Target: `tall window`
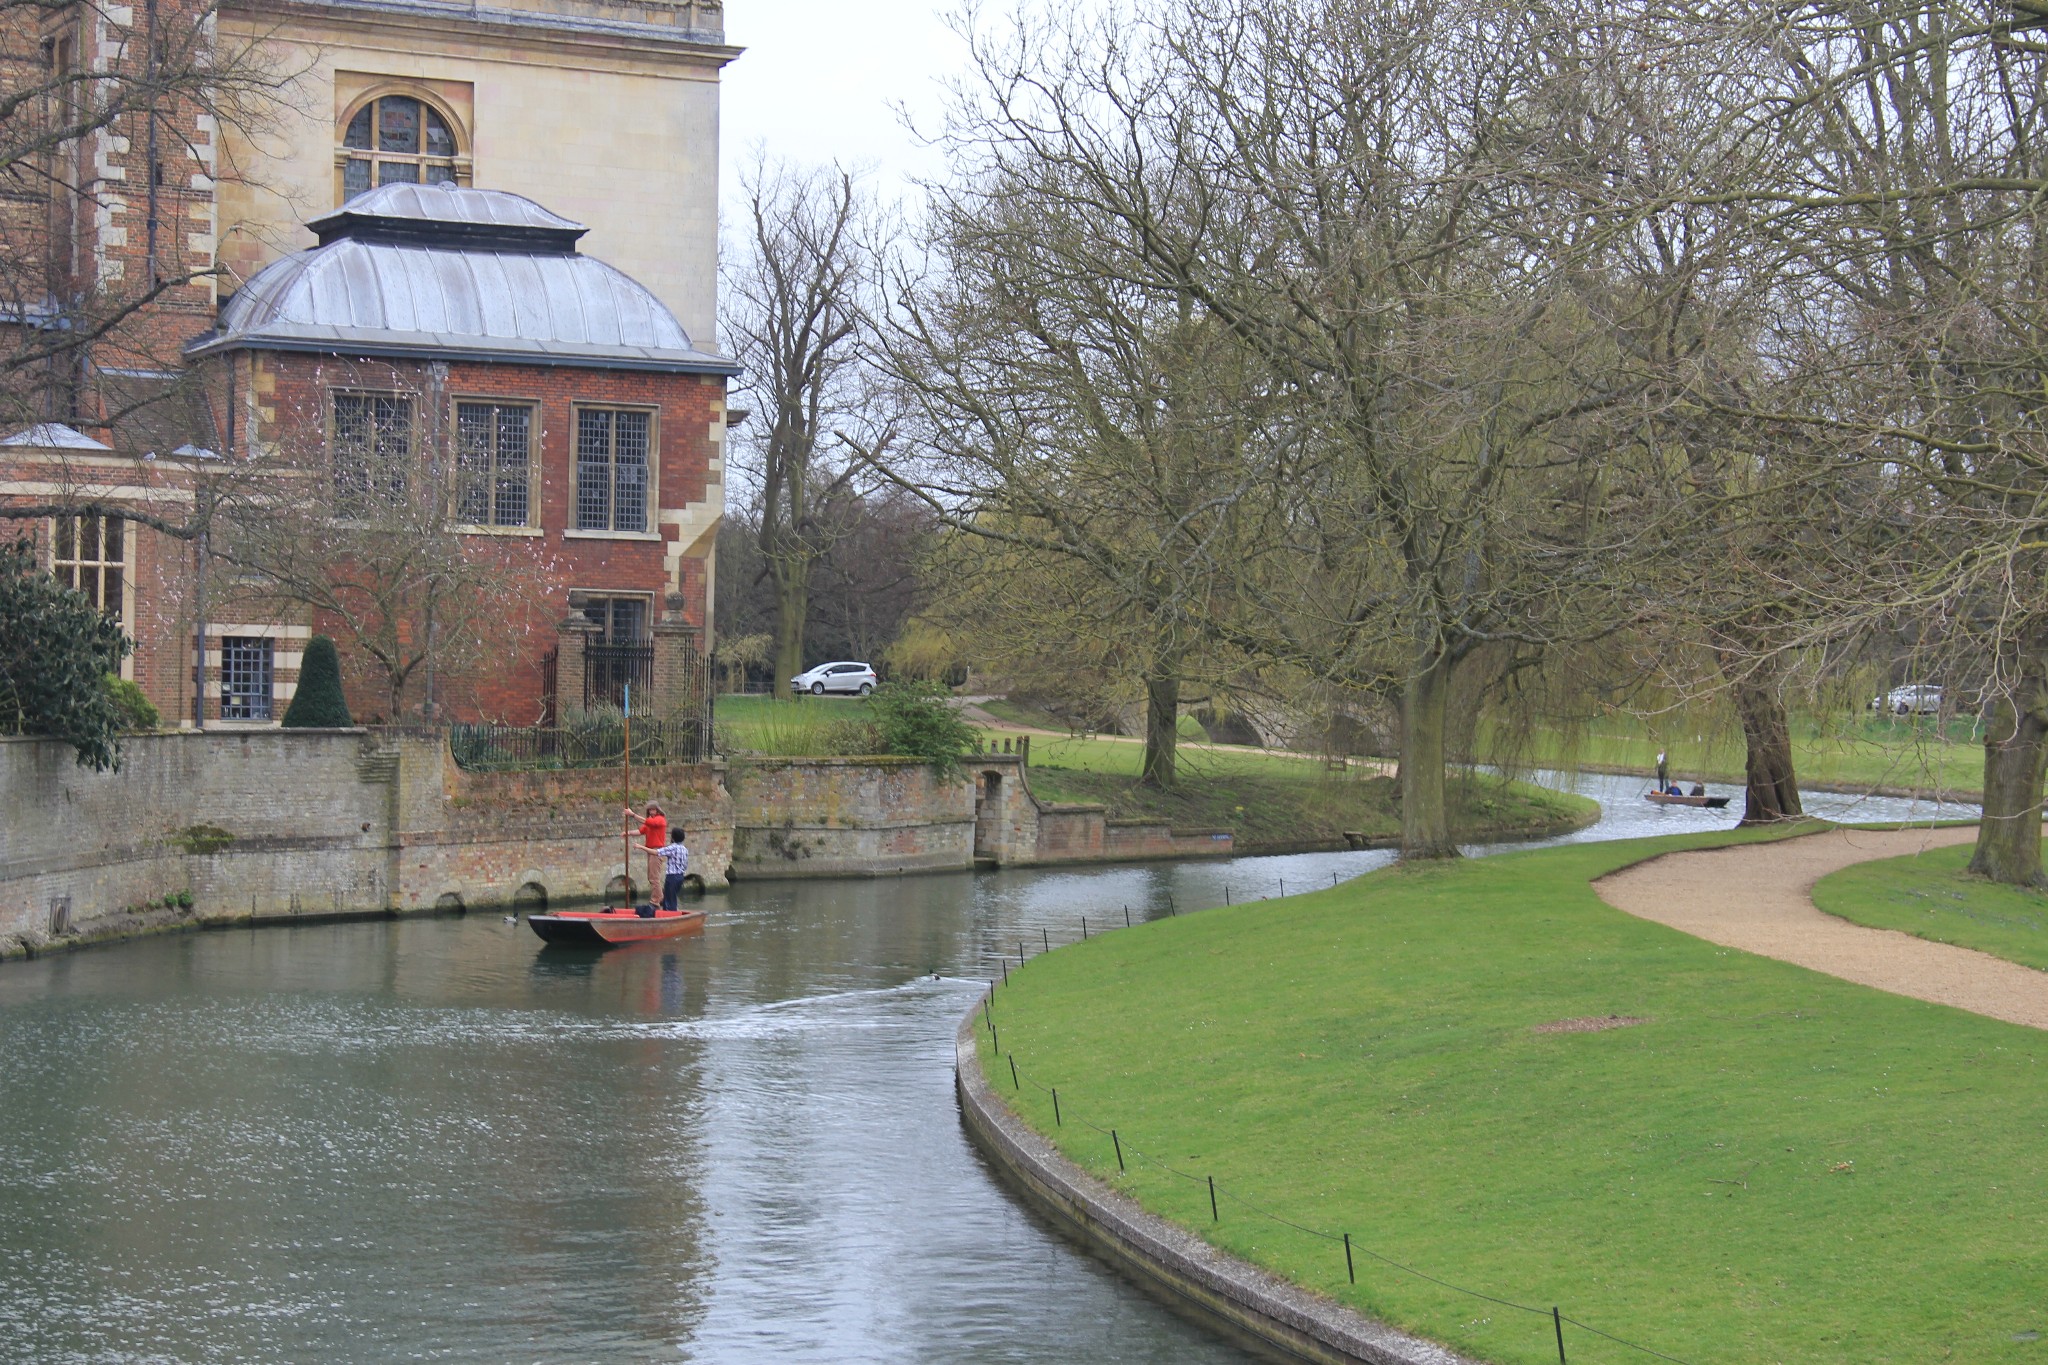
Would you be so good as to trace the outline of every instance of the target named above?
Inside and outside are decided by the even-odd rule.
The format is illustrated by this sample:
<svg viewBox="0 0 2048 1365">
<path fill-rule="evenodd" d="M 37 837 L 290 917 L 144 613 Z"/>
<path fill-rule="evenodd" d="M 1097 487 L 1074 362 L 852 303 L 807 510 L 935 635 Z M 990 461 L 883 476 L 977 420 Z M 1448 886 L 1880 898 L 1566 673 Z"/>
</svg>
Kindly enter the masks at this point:
<svg viewBox="0 0 2048 1365">
<path fill-rule="evenodd" d="M 600 627 L 600 633 L 591 643 L 607 646 L 637 646 L 647 643 L 647 624 L 650 599 L 644 596 L 593 597 L 587 600 L 582 613 Z"/>
<path fill-rule="evenodd" d="M 439 112 L 415 97 L 390 94 L 365 104 L 350 120 L 343 133 L 342 195 L 344 202 L 376 186 L 397 183 L 431 183 L 456 180 L 456 141 L 450 126 Z"/>
<path fill-rule="evenodd" d="M 262 721 L 271 719 L 273 712 L 273 645 L 271 639 L 256 637 L 225 637 L 222 642 L 220 718 L 224 720 Z"/>
<path fill-rule="evenodd" d="M 412 455 L 413 421 L 412 399 L 402 395 L 339 393 L 333 395 L 334 415 L 331 448 L 335 513 L 344 516 L 361 516 L 378 504 L 394 502 L 404 498 Z"/>
<path fill-rule="evenodd" d="M 531 507 L 530 486 L 530 434 L 532 411 L 528 406 L 459 401 L 456 406 L 456 518 L 466 524 L 516 527 L 529 525 Z"/>
<path fill-rule="evenodd" d="M 120 517 L 84 514 L 55 517 L 53 568 L 57 580 L 81 592 L 118 624 L 123 619 L 122 600 L 126 564 L 124 522 Z"/>
<path fill-rule="evenodd" d="M 647 528 L 648 467 L 650 414 L 644 411 L 582 408 L 577 411 L 577 530 L 645 532 Z"/>
</svg>

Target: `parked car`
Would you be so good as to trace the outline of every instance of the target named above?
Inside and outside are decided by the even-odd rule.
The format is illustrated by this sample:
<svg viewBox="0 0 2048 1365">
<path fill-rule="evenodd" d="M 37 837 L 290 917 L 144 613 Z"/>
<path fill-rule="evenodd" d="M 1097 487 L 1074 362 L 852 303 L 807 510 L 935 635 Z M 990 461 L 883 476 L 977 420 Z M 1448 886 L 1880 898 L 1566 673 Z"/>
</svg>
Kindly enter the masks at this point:
<svg viewBox="0 0 2048 1365">
<path fill-rule="evenodd" d="M 1899 716 L 1934 714 L 1940 712 L 1943 701 L 1943 688 L 1937 685 L 1911 684 L 1892 689 L 1882 697 L 1874 698 L 1869 705 L 1873 711 L 1888 711 Z"/>
<path fill-rule="evenodd" d="M 843 661 L 818 665 L 791 680 L 792 691 L 817 696 L 832 692 L 867 695 L 873 691 L 877 681 L 877 674 L 867 663 Z"/>
</svg>

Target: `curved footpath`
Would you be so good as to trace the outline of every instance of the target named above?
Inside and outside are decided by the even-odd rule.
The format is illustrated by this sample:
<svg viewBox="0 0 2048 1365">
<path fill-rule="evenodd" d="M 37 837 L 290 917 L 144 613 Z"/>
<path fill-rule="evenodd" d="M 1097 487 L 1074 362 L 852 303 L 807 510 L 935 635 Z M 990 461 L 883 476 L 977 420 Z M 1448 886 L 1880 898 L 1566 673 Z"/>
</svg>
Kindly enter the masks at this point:
<svg viewBox="0 0 2048 1365">
<path fill-rule="evenodd" d="M 1897 931 L 1862 927 L 1817 910 L 1810 895 L 1820 878 L 1855 863 L 1907 855 L 1975 840 L 1975 826 L 1890 830 L 1837 829 L 1782 841 L 1667 854 L 1597 879 L 1593 888 L 1610 906 L 1714 943 L 1791 963 L 1886 992 L 1959 1008 L 2011 1023 L 2048 1030 L 2048 974 L 1967 948 L 1937 943 Z"/>
</svg>

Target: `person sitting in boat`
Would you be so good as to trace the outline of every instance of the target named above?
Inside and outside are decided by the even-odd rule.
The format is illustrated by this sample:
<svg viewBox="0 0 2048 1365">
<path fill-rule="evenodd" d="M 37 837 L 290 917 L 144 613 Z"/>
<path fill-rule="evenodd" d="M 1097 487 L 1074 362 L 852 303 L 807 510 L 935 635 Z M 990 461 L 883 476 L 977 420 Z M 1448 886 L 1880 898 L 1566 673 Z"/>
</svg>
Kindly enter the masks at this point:
<svg viewBox="0 0 2048 1365">
<path fill-rule="evenodd" d="M 678 827 L 668 831 L 668 842 L 658 848 L 648 844 L 646 851 L 658 857 L 664 868 L 662 888 L 661 911 L 674 912 L 679 910 L 680 895 L 688 868 L 689 852 L 684 841 L 685 831 Z"/>
<path fill-rule="evenodd" d="M 1664 794 L 1668 796 L 1682 796 L 1685 794 L 1681 786 L 1675 782 L 1669 784 L 1665 789 Z"/>
<path fill-rule="evenodd" d="M 1699 783 L 1694 783 L 1688 795 L 1695 797 L 1703 797 L 1706 793 L 1703 784 Z"/>
<path fill-rule="evenodd" d="M 657 804 L 649 801 L 644 818 L 636 815 L 630 806 L 625 807 L 625 814 L 629 822 L 628 832 L 636 830 L 643 835 L 643 843 L 651 852 L 648 862 L 648 884 L 650 889 L 660 881 L 663 875 L 662 860 L 657 852 L 668 843 L 668 822 L 662 808 Z"/>
</svg>

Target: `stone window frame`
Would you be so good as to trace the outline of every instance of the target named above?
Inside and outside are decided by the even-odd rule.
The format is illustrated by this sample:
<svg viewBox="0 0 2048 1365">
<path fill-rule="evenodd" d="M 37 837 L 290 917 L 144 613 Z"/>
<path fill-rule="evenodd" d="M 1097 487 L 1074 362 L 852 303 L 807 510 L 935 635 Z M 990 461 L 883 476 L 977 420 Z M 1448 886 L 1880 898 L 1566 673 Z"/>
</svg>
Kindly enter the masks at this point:
<svg viewBox="0 0 2048 1365">
<path fill-rule="evenodd" d="M 462 393 L 448 396 L 449 508 L 455 530 L 463 534 L 492 535 L 542 535 L 541 519 L 542 467 L 545 428 L 543 403 L 529 396 Z M 478 523 L 464 520 L 461 515 L 462 471 L 461 409 L 464 404 L 488 405 L 494 408 L 525 408 L 529 415 L 527 446 L 527 514 L 524 522 L 517 524 Z"/>
<path fill-rule="evenodd" d="M 420 476 L 421 395 L 411 390 L 335 384 L 324 389 L 325 458 L 323 471 L 326 491 L 331 499 L 336 521 L 355 524 L 365 518 L 354 513 L 367 511 L 368 496 L 363 507 L 352 509 L 343 507 L 337 480 L 337 457 L 340 450 L 338 401 L 343 398 L 391 399 L 404 401 L 408 405 L 406 450 L 399 463 L 408 486 L 399 490 L 401 497 L 409 490 L 410 481 Z"/>
<path fill-rule="evenodd" d="M 568 434 L 570 475 L 569 505 L 563 534 L 564 538 L 659 541 L 661 418 L 661 404 L 591 399 L 572 401 Z M 641 412 L 648 416 L 647 474 L 642 530 L 584 529 L 579 527 L 582 486 L 582 462 L 580 444 L 583 412 L 590 410 Z M 616 511 L 614 507 L 609 518 L 616 524 Z"/>
<path fill-rule="evenodd" d="M 81 512 L 53 515 L 48 521 L 49 570 L 54 578 L 90 596 L 103 612 L 107 611 L 105 580 L 108 569 L 118 572 L 118 599 L 111 614 L 117 626 L 132 638 L 135 615 L 135 549 L 138 524 L 116 512 L 98 513 Z M 88 517 L 100 522 L 97 557 L 87 558 L 82 555 L 82 525 Z M 105 557 L 106 522 L 121 524 L 119 559 Z M 123 657 L 118 676 L 133 681 L 134 655 L 132 650 Z M 63 555 L 65 521 L 74 523 L 71 529 L 72 555 Z M 90 591 L 80 582 L 89 571 L 94 580 Z"/>
<path fill-rule="evenodd" d="M 380 163 L 408 163 L 418 167 L 419 180 L 408 183 L 433 184 L 446 179 L 465 186 L 473 182 L 473 133 L 446 101 L 414 81 L 394 80 L 382 82 L 358 94 L 338 112 L 334 135 L 334 203 L 340 207 L 355 197 L 348 192 L 345 178 L 351 161 L 368 163 L 370 184 L 355 194 L 378 188 Z M 358 115 L 380 100 L 394 95 L 415 100 L 441 118 L 455 145 L 451 156 L 433 156 L 423 151 L 407 154 L 346 146 L 348 131 Z"/>
</svg>

